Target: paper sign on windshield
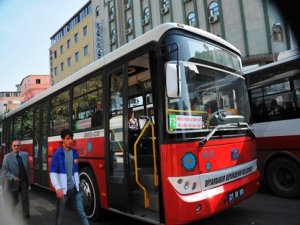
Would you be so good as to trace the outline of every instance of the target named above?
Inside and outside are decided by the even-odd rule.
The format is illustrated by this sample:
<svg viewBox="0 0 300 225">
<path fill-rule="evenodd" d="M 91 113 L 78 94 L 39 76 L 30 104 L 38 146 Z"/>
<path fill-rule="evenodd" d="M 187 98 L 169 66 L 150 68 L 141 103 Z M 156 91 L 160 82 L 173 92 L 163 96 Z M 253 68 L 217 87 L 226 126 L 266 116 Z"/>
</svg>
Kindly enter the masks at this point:
<svg viewBox="0 0 300 225">
<path fill-rule="evenodd" d="M 202 117 L 200 116 L 194 116 L 176 115 L 169 115 L 169 129 L 201 129 L 203 126 Z"/>
</svg>

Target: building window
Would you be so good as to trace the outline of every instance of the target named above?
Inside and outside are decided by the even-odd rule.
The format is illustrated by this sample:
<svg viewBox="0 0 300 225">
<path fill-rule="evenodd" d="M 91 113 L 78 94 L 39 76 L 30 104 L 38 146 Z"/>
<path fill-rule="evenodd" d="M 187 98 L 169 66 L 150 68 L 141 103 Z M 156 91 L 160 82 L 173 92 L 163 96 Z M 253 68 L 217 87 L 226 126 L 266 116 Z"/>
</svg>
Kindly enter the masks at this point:
<svg viewBox="0 0 300 225">
<path fill-rule="evenodd" d="M 54 58 L 57 58 L 57 53 L 58 52 L 54 51 Z"/>
<path fill-rule="evenodd" d="M 114 11 L 114 7 L 113 6 L 110 8 L 109 15 L 109 20 L 112 21 L 114 20 L 114 13 L 115 15 Z"/>
<path fill-rule="evenodd" d="M 169 0 L 162 0 L 162 6 L 164 7 L 165 6 L 169 7 L 170 3 Z"/>
<path fill-rule="evenodd" d="M 272 28 L 273 34 L 272 33 L 274 41 L 281 42 L 283 42 L 283 36 L 281 24 L 278 22 L 276 22 L 273 26 Z"/>
<path fill-rule="evenodd" d="M 70 48 L 71 47 L 71 43 L 70 39 L 68 40 L 67 41 L 67 48 Z"/>
<path fill-rule="evenodd" d="M 83 50 L 84 52 L 84 56 L 87 56 L 89 52 L 88 51 L 88 45 L 86 45 Z"/>
<path fill-rule="evenodd" d="M 36 84 L 41 84 L 41 80 L 40 79 L 36 79 Z"/>
<path fill-rule="evenodd" d="M 127 21 L 126 30 L 126 34 L 129 35 L 132 33 L 133 25 L 133 19 L 131 18 L 130 17 Z"/>
<path fill-rule="evenodd" d="M 115 44 L 116 40 L 116 31 L 114 27 L 111 31 L 111 44 Z"/>
<path fill-rule="evenodd" d="M 167 14 L 169 11 L 170 1 L 168 0 L 162 0 L 161 2 L 162 6 L 161 10 L 161 14 Z"/>
<path fill-rule="evenodd" d="M 54 74 L 56 77 L 57 73 L 57 67 L 55 67 L 54 70 Z"/>
<path fill-rule="evenodd" d="M 60 65 L 61 71 L 65 70 L 64 69 L 64 65 L 63 61 Z"/>
<path fill-rule="evenodd" d="M 127 21 L 127 30 L 129 28 L 133 28 L 133 19 L 131 18 L 130 17 Z"/>
<path fill-rule="evenodd" d="M 88 32 L 88 28 L 89 27 L 85 26 L 83 28 L 83 36 L 86 36 Z"/>
<path fill-rule="evenodd" d="M 124 10 L 129 10 L 131 6 L 131 1 L 129 0 L 124 0 Z"/>
<path fill-rule="evenodd" d="M 142 23 L 144 26 L 150 23 L 150 11 L 149 7 L 145 7 L 147 8 L 144 8 L 143 13 L 143 18 L 144 18 L 142 22 Z"/>
<path fill-rule="evenodd" d="M 196 16 L 194 12 L 190 12 L 187 17 L 187 24 L 190 26 L 196 27 L 197 23 L 196 22 Z"/>
<path fill-rule="evenodd" d="M 219 16 L 219 6 L 217 2 L 215 1 L 214 1 L 210 3 L 209 6 L 209 10 L 210 16 Z"/>
<path fill-rule="evenodd" d="M 97 18 L 100 14 L 100 7 L 98 5 L 96 8 L 96 16 Z"/>
<path fill-rule="evenodd" d="M 74 36 L 74 42 L 77 43 L 78 41 L 78 37 L 79 39 L 78 34 L 77 32 Z"/>
<path fill-rule="evenodd" d="M 63 45 L 61 45 L 60 48 L 60 54 L 62 54 L 64 49 L 63 50 Z"/>
<path fill-rule="evenodd" d="M 70 56 L 67 60 L 68 67 L 71 67 L 71 58 Z"/>
<path fill-rule="evenodd" d="M 75 62 L 78 62 L 79 60 L 79 56 L 80 58 L 79 52 L 76 52 L 75 55 Z"/>
</svg>

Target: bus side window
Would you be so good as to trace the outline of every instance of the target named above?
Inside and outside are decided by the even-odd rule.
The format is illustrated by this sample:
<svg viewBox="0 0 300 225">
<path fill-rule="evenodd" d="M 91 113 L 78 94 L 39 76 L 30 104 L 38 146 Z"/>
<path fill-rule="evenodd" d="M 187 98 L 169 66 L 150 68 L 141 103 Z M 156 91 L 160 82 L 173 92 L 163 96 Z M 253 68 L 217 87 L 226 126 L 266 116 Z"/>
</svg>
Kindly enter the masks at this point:
<svg viewBox="0 0 300 225">
<path fill-rule="evenodd" d="M 285 113 L 293 113 L 294 109 L 293 108 L 293 104 L 290 100 L 289 102 L 286 102 L 285 109 Z"/>
<path fill-rule="evenodd" d="M 102 83 L 102 75 L 100 74 L 92 77 L 80 83 L 74 87 L 73 92 L 73 106 L 72 113 L 73 111 L 72 123 L 73 129 L 76 130 L 88 129 L 94 127 L 101 127 L 103 119 L 102 116 L 102 98 L 103 94 Z"/>
<path fill-rule="evenodd" d="M 262 103 L 259 103 L 258 108 L 258 116 L 259 120 L 263 121 L 268 120 L 268 111 L 269 111 L 265 103 L 264 102 L 260 102 Z"/>
<path fill-rule="evenodd" d="M 92 115 L 92 127 L 95 127 L 102 126 L 103 114 L 102 102 L 101 101 L 97 101 L 96 105 L 95 109 L 96 108 L 94 113 Z"/>
</svg>

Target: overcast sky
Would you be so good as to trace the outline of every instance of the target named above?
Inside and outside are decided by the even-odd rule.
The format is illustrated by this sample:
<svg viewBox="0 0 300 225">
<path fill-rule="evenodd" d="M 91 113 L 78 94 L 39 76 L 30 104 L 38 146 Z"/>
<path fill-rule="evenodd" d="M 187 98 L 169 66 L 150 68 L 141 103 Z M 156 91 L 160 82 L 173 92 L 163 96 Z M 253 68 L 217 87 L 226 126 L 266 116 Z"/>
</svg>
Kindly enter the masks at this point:
<svg viewBox="0 0 300 225">
<path fill-rule="evenodd" d="M 23 78 L 31 74 L 50 74 L 49 63 L 49 49 L 51 45 L 50 37 L 89 0 L 0 0 L 0 92 L 7 91 L 16 91 L 16 84 L 20 84 Z"/>
</svg>

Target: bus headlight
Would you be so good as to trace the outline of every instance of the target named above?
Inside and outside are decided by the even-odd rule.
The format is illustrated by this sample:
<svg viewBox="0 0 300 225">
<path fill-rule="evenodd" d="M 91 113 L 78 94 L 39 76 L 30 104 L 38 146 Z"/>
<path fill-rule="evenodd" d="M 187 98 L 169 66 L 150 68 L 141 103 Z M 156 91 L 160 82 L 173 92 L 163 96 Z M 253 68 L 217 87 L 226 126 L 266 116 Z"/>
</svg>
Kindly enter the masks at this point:
<svg viewBox="0 0 300 225">
<path fill-rule="evenodd" d="M 187 182 L 189 181 L 185 182 L 184 187 L 185 190 L 188 190 L 189 188 L 189 182 Z"/>
<path fill-rule="evenodd" d="M 172 185 L 175 189 L 175 190 L 181 194 L 190 194 L 198 192 L 202 191 L 201 190 L 200 183 L 200 179 L 199 175 L 193 175 L 193 176 L 175 177 L 168 177 L 169 180 Z"/>
</svg>

